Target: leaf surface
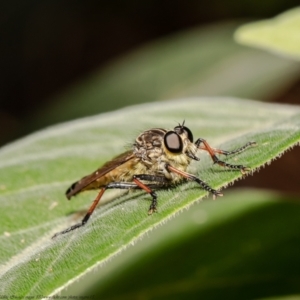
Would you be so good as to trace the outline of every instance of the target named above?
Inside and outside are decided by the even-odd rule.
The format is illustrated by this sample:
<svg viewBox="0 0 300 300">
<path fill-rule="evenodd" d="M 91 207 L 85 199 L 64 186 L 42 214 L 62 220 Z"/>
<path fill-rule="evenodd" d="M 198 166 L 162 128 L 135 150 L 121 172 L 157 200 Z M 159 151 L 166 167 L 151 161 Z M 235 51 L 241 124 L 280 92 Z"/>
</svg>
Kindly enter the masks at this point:
<svg viewBox="0 0 300 300">
<path fill-rule="evenodd" d="M 85 227 L 51 241 L 53 234 L 79 221 L 82 217 L 96 195 L 95 191 L 82 193 L 70 201 L 65 200 L 64 192 L 71 183 L 90 173 L 106 161 L 123 151 L 125 145 L 130 145 L 140 131 L 155 127 L 172 128 L 184 119 L 188 127 L 193 131 L 194 137 L 203 137 L 213 146 L 232 150 L 250 141 L 256 141 L 258 146 L 225 160 L 237 164 L 244 164 L 255 170 L 300 142 L 300 108 L 295 106 L 272 105 L 258 102 L 231 98 L 187 98 L 179 100 L 129 107 L 124 109 L 51 127 L 2 148 L 0 152 L 0 206 L 0 215 L 2 227 L 0 262 L 0 291 L 7 295 L 15 294 L 19 296 L 54 295 L 92 270 L 100 266 L 153 229 L 208 194 L 193 183 L 184 184 L 172 189 L 158 192 L 159 202 L 159 212 L 151 216 L 146 215 L 151 199 L 144 192 L 135 192 L 124 194 L 118 191 L 110 191 L 105 194 L 102 204 Z M 207 154 L 201 154 L 201 161 L 191 166 L 191 171 L 215 188 L 221 188 L 242 177 L 240 172 L 224 170 L 213 164 Z"/>
</svg>

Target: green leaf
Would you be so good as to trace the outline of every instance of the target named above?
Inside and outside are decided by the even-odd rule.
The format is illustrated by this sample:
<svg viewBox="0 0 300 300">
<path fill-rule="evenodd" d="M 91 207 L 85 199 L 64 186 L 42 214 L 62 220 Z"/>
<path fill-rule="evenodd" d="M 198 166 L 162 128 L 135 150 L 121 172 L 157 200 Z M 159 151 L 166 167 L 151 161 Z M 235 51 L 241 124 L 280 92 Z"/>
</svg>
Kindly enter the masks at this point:
<svg viewBox="0 0 300 300">
<path fill-rule="evenodd" d="M 260 48 L 300 61 L 300 7 L 297 7 L 281 14 L 272 19 L 249 23 L 238 28 L 235 34 L 235 39 L 242 44 Z"/>
<path fill-rule="evenodd" d="M 122 193 L 118 191 L 109 191 L 104 195 L 103 204 L 85 227 L 51 241 L 53 234 L 79 221 L 96 195 L 95 191 L 83 193 L 70 201 L 65 200 L 64 191 L 72 182 L 93 171 L 99 166 L 124 150 L 124 145 L 130 145 L 140 131 L 155 127 L 172 128 L 184 119 L 193 132 L 195 137 L 204 137 L 212 146 L 233 149 L 243 145 L 249 141 L 256 141 L 259 145 L 229 159 L 228 162 L 247 165 L 254 170 L 275 158 L 300 141 L 300 108 L 295 106 L 274 105 L 231 98 L 192 98 L 137 106 L 56 126 L 34 134 L 1 149 L 0 154 L 0 191 L 0 215 L 2 227 L 1 245 L 0 292 L 5 295 L 31 296 L 55 294 L 83 276 L 89 271 L 102 265 L 148 232 L 208 194 L 195 184 L 187 183 L 170 190 L 158 192 L 159 202 L 159 212 L 151 216 L 146 216 L 151 197 L 142 192 Z M 243 176 L 240 172 L 223 170 L 219 166 L 213 165 L 208 155 L 203 155 L 200 162 L 192 165 L 190 170 L 215 188 L 220 188 Z"/>
<path fill-rule="evenodd" d="M 77 288 L 66 291 L 61 295 L 97 295 L 97 299 L 224 299 L 224 295 L 229 299 L 257 299 L 262 297 L 273 296 L 275 300 L 280 295 L 300 294 L 299 278 L 300 274 L 300 259 L 298 253 L 300 242 L 299 225 L 300 204 L 295 198 L 281 196 L 273 192 L 243 189 L 226 193 L 226 198 L 219 201 L 205 201 L 193 206 L 168 222 L 163 228 L 159 228 L 151 233 L 134 247 L 129 248 L 125 253 L 86 278 L 84 291 L 78 292 Z M 105 273 L 105 281 L 100 277 Z"/>
</svg>

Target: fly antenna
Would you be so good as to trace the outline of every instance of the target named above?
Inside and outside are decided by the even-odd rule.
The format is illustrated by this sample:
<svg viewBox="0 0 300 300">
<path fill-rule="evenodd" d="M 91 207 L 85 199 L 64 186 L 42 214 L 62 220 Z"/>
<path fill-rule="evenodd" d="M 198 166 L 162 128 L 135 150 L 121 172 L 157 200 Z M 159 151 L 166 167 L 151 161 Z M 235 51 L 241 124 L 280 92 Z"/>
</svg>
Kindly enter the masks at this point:
<svg viewBox="0 0 300 300">
<path fill-rule="evenodd" d="M 185 121 L 184 119 L 181 125 L 181 123 L 178 123 L 178 126 L 182 128 L 184 127 Z"/>
</svg>

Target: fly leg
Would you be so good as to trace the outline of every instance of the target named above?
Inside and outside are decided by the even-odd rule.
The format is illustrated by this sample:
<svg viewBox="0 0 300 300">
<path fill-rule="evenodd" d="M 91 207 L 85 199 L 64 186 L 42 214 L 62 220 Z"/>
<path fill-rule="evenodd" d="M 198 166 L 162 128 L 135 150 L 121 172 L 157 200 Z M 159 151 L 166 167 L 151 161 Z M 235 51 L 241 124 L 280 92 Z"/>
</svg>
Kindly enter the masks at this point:
<svg viewBox="0 0 300 300">
<path fill-rule="evenodd" d="M 132 183 L 120 182 L 113 182 L 102 188 L 93 202 L 88 211 L 80 223 L 78 223 L 62 231 L 55 234 L 52 238 L 52 239 L 58 236 L 59 235 L 67 233 L 85 225 L 94 211 L 100 200 L 106 189 L 113 188 L 123 189 L 127 189 L 136 188 L 136 185 Z"/>
<path fill-rule="evenodd" d="M 137 188 L 136 184 L 132 183 L 122 182 L 112 182 L 106 186 L 101 189 L 96 198 L 93 202 L 88 211 L 80 223 L 78 223 L 62 231 L 55 234 L 52 238 L 52 239 L 58 236 L 59 235 L 67 233 L 85 225 L 94 211 L 100 200 L 106 189 L 116 188 L 121 189 L 126 189 Z"/>
<path fill-rule="evenodd" d="M 85 225 L 94 211 L 103 195 L 106 189 L 143 189 L 147 192 L 152 196 L 152 201 L 148 213 L 150 214 L 154 211 L 156 211 L 157 199 L 157 195 L 151 188 L 159 188 L 163 186 L 163 183 L 167 181 L 164 177 L 160 176 L 145 175 L 134 175 L 133 183 L 127 182 L 112 182 L 107 185 L 101 189 L 96 198 L 93 202 L 88 211 L 82 220 L 82 221 L 62 231 L 55 234 L 52 239 L 60 235 L 67 233 Z M 141 182 L 138 178 L 142 180 L 152 181 L 157 182 L 152 184 L 146 185 Z"/>
<path fill-rule="evenodd" d="M 168 180 L 163 176 L 152 175 L 146 174 L 141 174 L 133 176 L 133 180 L 138 187 L 144 190 L 151 195 L 152 199 L 148 212 L 149 215 L 153 214 L 152 213 L 157 211 L 157 194 L 151 189 L 154 187 L 159 188 L 163 186 L 164 184 L 168 182 Z M 140 181 L 140 180 L 151 181 L 156 182 L 156 184 L 147 185 Z"/>
<path fill-rule="evenodd" d="M 52 238 L 52 239 L 58 236 L 59 235 L 67 233 L 85 225 L 89 219 L 99 202 L 106 189 L 105 187 L 101 189 L 96 198 L 93 202 L 85 216 L 80 223 L 78 223 L 62 231 L 55 234 Z"/>
<path fill-rule="evenodd" d="M 121 182 L 113 182 L 107 185 L 106 188 L 132 189 L 142 189 L 151 195 L 152 199 L 148 212 L 149 215 L 153 214 L 152 213 L 157 211 L 157 195 L 153 189 L 157 188 L 161 188 L 165 185 L 164 184 L 168 183 L 168 180 L 163 176 L 144 174 L 133 175 L 133 182 L 135 183 Z M 154 182 L 156 183 L 147 184 L 144 184 L 141 180 L 145 181 Z"/>
<path fill-rule="evenodd" d="M 149 215 L 156 211 L 157 209 L 157 195 L 153 189 L 160 188 L 162 188 L 167 181 L 168 183 L 168 181 L 165 177 L 145 174 L 141 174 L 137 175 L 133 175 L 133 183 L 129 182 L 115 182 L 109 183 L 106 187 L 106 189 L 110 189 L 114 188 L 121 189 L 142 189 L 151 195 L 152 199 L 148 213 Z M 144 184 L 141 180 L 149 181 L 151 182 L 152 181 L 156 183 L 147 184 Z"/>
<path fill-rule="evenodd" d="M 204 139 L 200 138 L 195 142 L 195 144 L 199 149 L 207 151 L 211 157 L 214 162 L 215 163 L 223 167 L 227 167 L 231 169 L 238 170 L 240 170 L 243 174 L 251 169 L 243 165 L 235 165 L 227 163 L 219 159 L 216 155 L 216 154 L 229 155 L 237 154 L 242 152 L 248 148 L 256 145 L 256 142 L 249 142 L 247 143 L 243 146 L 239 148 L 232 151 L 228 151 L 220 149 L 212 148 Z"/>
<path fill-rule="evenodd" d="M 168 164 L 167 163 L 166 168 L 169 172 L 173 172 L 180 175 L 185 178 L 189 180 L 194 181 L 200 185 L 203 189 L 211 193 L 212 193 L 214 198 L 218 196 L 222 196 L 224 195 L 220 192 L 212 188 L 206 183 L 199 178 L 193 175 L 186 172 L 180 170 Z"/>
</svg>

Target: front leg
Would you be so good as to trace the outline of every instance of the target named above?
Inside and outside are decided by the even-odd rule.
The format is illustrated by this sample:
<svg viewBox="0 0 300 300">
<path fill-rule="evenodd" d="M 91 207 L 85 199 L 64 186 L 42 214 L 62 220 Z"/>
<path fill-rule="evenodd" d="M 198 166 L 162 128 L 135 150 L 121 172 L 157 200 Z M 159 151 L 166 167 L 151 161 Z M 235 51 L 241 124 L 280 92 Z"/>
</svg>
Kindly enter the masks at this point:
<svg viewBox="0 0 300 300">
<path fill-rule="evenodd" d="M 249 142 L 247 143 L 243 146 L 239 148 L 232 151 L 228 151 L 220 149 L 213 148 L 208 144 L 206 140 L 199 138 L 195 143 L 198 149 L 207 151 L 211 157 L 214 162 L 215 163 L 223 167 L 227 167 L 231 169 L 240 170 L 243 174 L 251 169 L 243 165 L 235 165 L 227 163 L 219 159 L 216 155 L 216 154 L 231 155 L 240 153 L 244 151 L 249 147 L 257 145 L 256 142 Z"/>
</svg>

